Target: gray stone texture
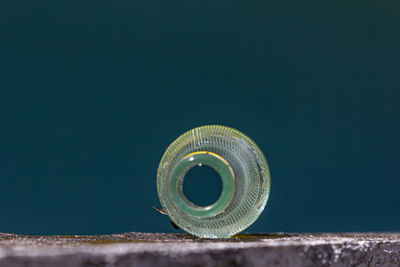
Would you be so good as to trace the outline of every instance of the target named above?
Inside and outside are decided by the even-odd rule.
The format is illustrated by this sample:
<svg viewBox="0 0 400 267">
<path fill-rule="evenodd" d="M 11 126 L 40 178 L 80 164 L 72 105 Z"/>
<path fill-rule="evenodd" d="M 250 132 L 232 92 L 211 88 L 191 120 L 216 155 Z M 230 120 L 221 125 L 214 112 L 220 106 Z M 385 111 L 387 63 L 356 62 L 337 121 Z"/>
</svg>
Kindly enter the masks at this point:
<svg viewBox="0 0 400 267">
<path fill-rule="evenodd" d="M 186 234 L 165 234 L 131 233 L 95 236 L 28 236 L 0 233 L 0 266 L 18 267 L 23 266 L 41 267 L 52 266 L 200 266 L 346 266 L 400 266 L 400 233 L 360 234 L 286 234 L 282 233 L 270 234 L 240 234 L 228 239 L 213 240 L 197 238 Z"/>
</svg>

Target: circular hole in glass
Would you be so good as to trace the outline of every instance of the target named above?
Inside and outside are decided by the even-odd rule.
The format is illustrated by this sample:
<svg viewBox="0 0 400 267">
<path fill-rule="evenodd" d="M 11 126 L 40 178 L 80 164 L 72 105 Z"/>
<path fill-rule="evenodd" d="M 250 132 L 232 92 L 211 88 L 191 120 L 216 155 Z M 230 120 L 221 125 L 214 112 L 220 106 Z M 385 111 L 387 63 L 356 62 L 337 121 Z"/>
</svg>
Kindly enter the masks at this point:
<svg viewBox="0 0 400 267">
<path fill-rule="evenodd" d="M 183 181 L 183 192 L 185 196 L 189 201 L 198 206 L 205 207 L 213 204 L 217 201 L 220 196 L 222 192 L 222 183 L 221 179 L 219 175 L 213 168 L 203 165 L 201 166 L 196 166 L 190 169 L 186 174 Z"/>
</svg>

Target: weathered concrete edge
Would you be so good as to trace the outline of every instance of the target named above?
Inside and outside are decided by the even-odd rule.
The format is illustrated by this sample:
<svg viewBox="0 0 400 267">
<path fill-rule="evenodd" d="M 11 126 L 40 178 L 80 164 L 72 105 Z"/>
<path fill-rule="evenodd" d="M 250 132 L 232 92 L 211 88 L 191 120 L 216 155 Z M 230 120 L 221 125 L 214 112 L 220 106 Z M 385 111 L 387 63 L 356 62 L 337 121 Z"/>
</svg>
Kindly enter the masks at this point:
<svg viewBox="0 0 400 267">
<path fill-rule="evenodd" d="M 222 266 L 230 265 L 253 266 L 320 266 L 326 265 L 337 266 L 360 265 L 389 265 L 397 266 L 400 262 L 400 241 L 397 237 L 392 240 L 384 237 L 375 239 L 361 238 L 360 239 L 340 237 L 329 239 L 306 240 L 300 234 L 297 240 L 285 240 L 279 239 L 260 240 L 252 242 L 215 242 L 211 241 L 197 242 L 189 242 L 183 241 L 164 243 L 160 242 L 144 243 L 119 243 L 100 245 L 63 245 L 59 247 L 45 246 L 41 247 L 17 246 L 11 249 L 0 247 L 0 266 L 119 266 L 139 265 L 144 266 L 166 266 L 170 265 L 181 266 Z"/>
</svg>

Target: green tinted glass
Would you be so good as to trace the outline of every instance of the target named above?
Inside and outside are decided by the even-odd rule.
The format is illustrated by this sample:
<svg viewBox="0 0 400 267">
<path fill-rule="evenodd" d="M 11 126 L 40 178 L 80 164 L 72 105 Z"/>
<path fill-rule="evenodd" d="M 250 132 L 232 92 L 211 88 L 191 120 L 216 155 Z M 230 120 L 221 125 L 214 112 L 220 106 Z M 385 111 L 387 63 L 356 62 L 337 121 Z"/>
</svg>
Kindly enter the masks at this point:
<svg viewBox="0 0 400 267">
<path fill-rule="evenodd" d="M 249 137 L 238 131 L 228 127 L 216 125 L 209 125 L 196 128 L 183 134 L 168 147 L 160 163 L 157 176 L 157 188 L 161 204 L 171 220 L 182 229 L 196 236 L 207 238 L 224 238 L 229 237 L 245 229 L 255 221 L 265 207 L 269 195 L 270 185 L 270 175 L 267 161 L 258 147 Z M 187 199 L 183 191 L 183 184 L 186 173 L 195 166 L 205 165 L 214 169 L 220 176 L 222 183 L 222 193 L 216 202 L 208 206 L 198 206 Z"/>
</svg>

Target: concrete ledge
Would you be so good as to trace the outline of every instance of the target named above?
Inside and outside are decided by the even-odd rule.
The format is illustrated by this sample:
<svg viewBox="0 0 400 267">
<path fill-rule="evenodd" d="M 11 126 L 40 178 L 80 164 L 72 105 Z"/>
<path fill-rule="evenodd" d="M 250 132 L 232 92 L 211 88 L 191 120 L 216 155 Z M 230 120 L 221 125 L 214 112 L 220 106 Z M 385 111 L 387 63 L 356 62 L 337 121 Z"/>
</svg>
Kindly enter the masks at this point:
<svg viewBox="0 0 400 267">
<path fill-rule="evenodd" d="M 268 266 L 370 266 L 384 265 L 389 266 L 398 266 L 400 262 L 400 233 L 376 234 L 302 234 L 259 234 L 255 235 L 247 234 L 237 235 L 230 239 L 214 240 L 201 239 L 185 234 L 165 234 L 131 233 L 97 236 L 26 236 L 0 233 L 0 266 L 39 266 L 43 267 L 50 266 Z"/>
</svg>

